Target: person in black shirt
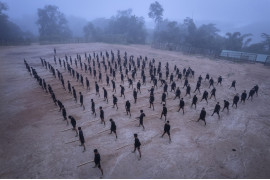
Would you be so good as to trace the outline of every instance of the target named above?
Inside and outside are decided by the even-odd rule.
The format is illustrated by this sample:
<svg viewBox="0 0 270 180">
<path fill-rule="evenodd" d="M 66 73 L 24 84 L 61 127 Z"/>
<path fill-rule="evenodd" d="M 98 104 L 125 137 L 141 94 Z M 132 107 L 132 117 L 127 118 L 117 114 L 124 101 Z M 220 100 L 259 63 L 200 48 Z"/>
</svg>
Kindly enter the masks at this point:
<svg viewBox="0 0 270 180">
<path fill-rule="evenodd" d="M 222 111 L 223 112 L 225 108 L 227 108 L 227 112 L 229 112 L 229 105 L 230 105 L 228 101 L 224 100 L 224 107 Z"/>
<path fill-rule="evenodd" d="M 253 88 L 249 91 L 249 95 L 247 99 L 247 101 L 250 97 L 251 99 L 252 102 L 253 96 L 255 93 L 255 89 Z"/>
<path fill-rule="evenodd" d="M 170 126 L 169 121 L 167 121 L 164 126 L 164 132 L 161 137 L 162 137 L 166 134 L 164 133 L 167 133 L 169 137 L 169 141 L 171 142 L 170 130 Z"/>
<path fill-rule="evenodd" d="M 124 98 L 125 100 L 125 94 L 124 93 L 125 89 L 124 86 L 120 85 L 121 89 L 121 96 L 120 96 L 121 98 L 123 94 Z"/>
<path fill-rule="evenodd" d="M 103 122 L 105 127 L 104 113 L 104 112 L 101 106 L 100 106 L 99 110 L 100 108 L 100 113 L 101 125 Z"/>
<path fill-rule="evenodd" d="M 235 105 L 237 109 L 237 104 L 239 100 L 239 96 L 238 93 L 234 96 L 233 101 L 232 107 Z"/>
<path fill-rule="evenodd" d="M 73 96 L 75 100 L 76 104 L 77 102 L 77 97 L 75 88 L 72 86 L 73 92 Z"/>
<path fill-rule="evenodd" d="M 232 87 L 234 87 L 236 91 L 236 89 L 235 85 L 236 83 L 236 81 L 234 79 L 229 89 Z"/>
<path fill-rule="evenodd" d="M 176 91 L 174 100 L 178 97 L 180 99 L 181 92 L 179 88 L 179 86 Z"/>
<path fill-rule="evenodd" d="M 150 96 L 149 100 L 150 104 L 149 108 L 153 107 L 153 111 L 154 109 L 154 103 L 153 105 L 154 101 L 154 95 L 150 95 Z"/>
<path fill-rule="evenodd" d="M 196 95 L 194 95 L 192 101 L 191 108 L 194 104 L 195 106 L 195 110 L 196 108 L 196 104 L 198 99 Z"/>
<path fill-rule="evenodd" d="M 68 83 L 68 89 L 70 94 L 72 94 L 71 91 L 71 85 L 69 80 Z"/>
<path fill-rule="evenodd" d="M 209 81 L 209 89 L 212 85 L 214 88 L 214 81 L 212 77 L 211 77 Z"/>
<path fill-rule="evenodd" d="M 190 91 L 191 93 L 191 88 L 189 83 L 186 89 L 186 92 L 185 96 L 188 95 L 189 95 L 189 98 L 191 96 Z"/>
<path fill-rule="evenodd" d="M 113 80 L 111 80 L 113 88 L 112 92 L 116 92 L 116 90 L 115 81 Z"/>
<path fill-rule="evenodd" d="M 201 100 L 201 102 L 204 98 L 206 101 L 208 105 L 208 99 L 207 101 L 208 96 L 208 92 L 206 91 L 204 91 L 203 96 Z"/>
<path fill-rule="evenodd" d="M 167 110 L 167 106 L 166 108 L 165 104 L 163 104 L 163 108 L 160 119 L 162 119 L 163 114 L 165 116 L 165 120 L 166 122 Z"/>
<path fill-rule="evenodd" d="M 110 132 L 111 130 L 110 134 L 112 134 L 113 131 L 116 136 L 116 140 L 117 139 L 116 126 L 116 125 L 113 119 L 108 120 L 111 122 Z"/>
<path fill-rule="evenodd" d="M 200 94 L 200 90 L 201 82 L 199 80 L 196 85 L 196 88 L 194 92 L 192 93 L 194 93 L 198 90 Z"/>
<path fill-rule="evenodd" d="M 137 83 L 137 93 L 139 90 L 141 94 L 140 86 L 141 88 L 141 84 L 140 79 Z"/>
<path fill-rule="evenodd" d="M 63 106 L 62 102 L 59 100 L 57 100 L 57 103 L 60 109 L 59 108 L 59 112 L 62 110 Z"/>
<path fill-rule="evenodd" d="M 139 126 L 138 127 L 142 126 L 144 131 L 145 129 L 145 128 L 143 124 L 143 118 L 145 117 L 145 113 L 144 115 L 143 110 L 140 110 L 141 113 L 139 117 L 136 118 L 139 119 Z"/>
<path fill-rule="evenodd" d="M 84 111 L 85 109 L 85 107 L 83 103 L 83 96 L 81 92 L 79 92 L 80 96 L 80 103 L 83 108 Z"/>
<path fill-rule="evenodd" d="M 159 104 L 162 104 L 164 102 L 166 105 L 166 93 L 164 92 L 163 91 L 161 103 Z"/>
<path fill-rule="evenodd" d="M 99 86 L 97 82 L 95 82 L 96 92 L 96 96 L 98 94 L 100 98 L 99 87 Z"/>
<path fill-rule="evenodd" d="M 217 85 L 220 84 L 221 86 L 222 80 L 222 76 L 219 76 L 218 79 Z"/>
<path fill-rule="evenodd" d="M 134 134 L 135 141 L 134 146 L 134 151 L 131 152 L 134 153 L 135 153 L 136 149 L 137 149 L 139 153 L 139 157 L 141 158 L 141 153 L 140 148 L 141 144 L 139 138 L 138 140 L 138 135 L 136 134 Z"/>
<path fill-rule="evenodd" d="M 205 108 L 202 108 L 199 119 L 198 118 L 197 122 L 200 120 L 204 121 L 205 125 L 206 125 L 206 119 L 205 121 L 206 113 Z"/>
<path fill-rule="evenodd" d="M 67 115 L 66 110 L 64 106 L 62 106 L 62 114 L 64 118 L 65 121 L 66 119 L 67 122 L 67 126 L 69 124 L 67 118 Z"/>
<path fill-rule="evenodd" d="M 179 106 L 179 108 L 178 113 L 180 110 L 181 108 L 183 111 L 183 115 L 184 113 L 184 108 L 185 104 L 183 98 L 181 98 Z M 195 105 L 196 107 L 196 104 Z"/>
<path fill-rule="evenodd" d="M 130 107 L 131 105 L 129 101 L 130 100 L 127 100 L 125 105 L 127 116 L 129 112 L 130 116 L 131 117 Z"/>
<path fill-rule="evenodd" d="M 79 145 L 84 147 L 84 150 L 83 151 L 87 150 L 86 149 L 85 145 L 85 141 L 82 129 L 80 128 L 82 127 L 78 127 L 79 133 L 79 139 L 81 143 L 81 145 Z"/>
<path fill-rule="evenodd" d="M 100 155 L 97 149 L 94 149 L 94 153 L 95 157 L 94 158 L 95 166 L 92 168 L 94 168 L 98 167 L 100 170 L 103 177 L 103 170 L 101 166 L 101 162 L 100 164 L 101 159 Z"/>
<path fill-rule="evenodd" d="M 220 118 L 219 112 L 221 107 L 220 106 L 218 101 L 216 105 L 213 113 L 212 115 L 213 117 L 214 113 L 217 113 L 219 118 Z"/>
<path fill-rule="evenodd" d="M 216 90 L 215 86 L 211 91 L 211 93 L 210 100 L 213 95 L 216 101 L 216 95 L 215 97 Z"/>
<path fill-rule="evenodd" d="M 93 99 L 91 99 L 91 105 L 92 113 L 93 115 L 94 113 L 96 118 L 95 106 L 95 101 L 94 103 Z"/>
<path fill-rule="evenodd" d="M 247 97 L 247 94 L 245 89 L 244 91 L 241 95 L 241 103 L 244 102 L 244 104 Z"/>
<path fill-rule="evenodd" d="M 115 104 L 118 110 L 117 100 L 118 101 L 117 97 L 114 95 L 113 96 L 113 109 L 115 106 Z"/>
<path fill-rule="evenodd" d="M 73 128 L 73 130 L 77 131 L 76 132 L 76 136 L 75 137 L 79 136 L 78 135 L 78 132 L 76 128 L 76 121 L 74 117 L 72 116 L 68 116 L 68 117 L 70 120 L 71 124 Z"/>
<path fill-rule="evenodd" d="M 107 91 L 103 86 L 104 96 L 104 101 L 107 101 L 108 104 L 108 100 Z"/>
</svg>

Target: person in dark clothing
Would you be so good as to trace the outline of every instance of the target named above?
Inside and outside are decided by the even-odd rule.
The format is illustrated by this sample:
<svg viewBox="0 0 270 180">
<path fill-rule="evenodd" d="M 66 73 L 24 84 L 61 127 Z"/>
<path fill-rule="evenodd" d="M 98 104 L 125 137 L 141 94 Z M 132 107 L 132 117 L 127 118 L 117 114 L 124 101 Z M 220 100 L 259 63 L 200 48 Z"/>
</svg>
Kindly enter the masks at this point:
<svg viewBox="0 0 270 180">
<path fill-rule="evenodd" d="M 67 118 L 67 115 L 66 110 L 64 106 L 62 106 L 62 114 L 65 121 L 66 119 L 67 122 L 67 126 L 69 124 Z"/>
<path fill-rule="evenodd" d="M 214 111 L 212 115 L 212 116 L 216 113 L 217 113 L 219 118 L 220 118 L 219 112 L 221 107 L 220 106 L 218 101 L 214 109 Z"/>
<path fill-rule="evenodd" d="M 137 97 L 137 92 L 135 88 L 134 88 L 133 92 L 134 102 L 136 105 Z"/>
<path fill-rule="evenodd" d="M 212 77 L 211 77 L 209 81 L 209 89 L 212 85 L 214 88 L 214 81 Z"/>
<path fill-rule="evenodd" d="M 216 95 L 215 97 L 216 90 L 215 86 L 211 91 L 210 100 L 213 95 L 215 99 L 216 101 Z"/>
<path fill-rule="evenodd" d="M 254 88 L 253 88 L 257 96 L 258 96 L 258 94 L 259 86 L 257 85 L 255 85 Z"/>
<path fill-rule="evenodd" d="M 244 91 L 241 95 L 241 103 L 244 102 L 244 104 L 247 97 L 247 94 L 245 89 Z"/>
<path fill-rule="evenodd" d="M 161 104 L 164 103 L 166 104 L 166 93 L 164 91 L 161 98 Z"/>
<path fill-rule="evenodd" d="M 116 96 L 114 94 L 113 97 L 113 108 L 116 106 L 118 110 L 118 105 L 117 104 L 118 100 Z"/>
<path fill-rule="evenodd" d="M 210 77 L 208 73 L 207 73 L 205 79 L 205 81 L 210 79 L 208 78 Z"/>
<path fill-rule="evenodd" d="M 237 109 L 237 104 L 239 100 L 239 96 L 238 93 L 234 96 L 233 101 L 232 107 L 235 105 Z"/>
<path fill-rule="evenodd" d="M 108 104 L 108 98 L 107 91 L 103 86 L 104 97 L 104 101 L 107 101 Z"/>
<path fill-rule="evenodd" d="M 204 99 L 205 99 L 207 103 L 208 105 L 208 99 L 207 101 L 208 96 L 208 92 L 206 91 L 204 91 L 201 101 Z"/>
<path fill-rule="evenodd" d="M 194 93 L 198 90 L 200 94 L 200 90 L 201 82 L 199 80 L 196 85 L 196 88 L 194 92 L 192 93 Z"/>
<path fill-rule="evenodd" d="M 163 92 L 165 93 L 166 92 L 168 96 L 168 85 L 165 81 L 165 84 L 163 88 Z"/>
<path fill-rule="evenodd" d="M 61 111 L 64 106 L 63 105 L 61 101 L 59 100 L 57 100 L 57 103 L 60 109 L 59 108 L 59 113 Z"/>
<path fill-rule="evenodd" d="M 103 177 L 103 170 L 101 166 L 101 162 L 100 164 L 101 159 L 100 155 L 97 149 L 94 149 L 94 153 L 95 157 L 94 158 L 95 166 L 92 168 L 94 168 L 98 167 L 100 170 Z"/>
<path fill-rule="evenodd" d="M 93 99 L 91 99 L 91 107 L 92 113 L 93 115 L 94 113 L 96 118 L 95 106 L 95 101 L 94 103 Z"/>
<path fill-rule="evenodd" d="M 253 96 L 255 93 L 255 91 L 253 87 L 249 92 L 249 97 L 248 95 L 247 101 L 250 97 L 251 99 L 252 102 Z"/>
<path fill-rule="evenodd" d="M 76 104 L 77 102 L 77 97 L 75 88 L 72 86 L 73 93 L 73 97 L 74 97 Z"/>
<path fill-rule="evenodd" d="M 187 88 L 188 83 L 188 79 L 186 77 L 184 83 L 183 89 L 186 85 Z"/>
<path fill-rule="evenodd" d="M 86 76 L 86 80 L 87 90 L 90 90 L 90 83 L 87 77 Z"/>
<path fill-rule="evenodd" d="M 191 88 L 189 83 L 186 90 L 186 92 L 185 97 L 187 95 L 191 96 L 190 91 L 191 93 Z"/>
<path fill-rule="evenodd" d="M 104 112 L 101 106 L 99 107 L 100 111 L 100 113 L 101 125 L 103 122 L 105 127 L 104 113 Z"/>
<path fill-rule="evenodd" d="M 141 84 L 140 79 L 137 83 L 137 93 L 139 90 L 141 94 L 140 86 L 141 88 Z"/>
<path fill-rule="evenodd" d="M 97 82 L 95 82 L 96 94 L 97 95 L 98 94 L 100 98 L 99 87 L 99 86 Z"/>
<path fill-rule="evenodd" d="M 113 131 L 116 136 L 116 140 L 117 139 L 116 126 L 116 125 L 113 119 L 108 120 L 111 122 L 110 132 L 111 130 L 110 134 L 112 134 Z"/>
<path fill-rule="evenodd" d="M 169 141 L 171 142 L 170 130 L 170 126 L 169 121 L 167 121 L 164 126 L 164 132 L 161 137 L 162 137 L 167 133 L 169 137 Z"/>
<path fill-rule="evenodd" d="M 183 111 L 183 115 L 184 113 L 184 109 L 185 103 L 182 97 L 179 104 L 179 108 L 178 112 L 179 112 L 181 108 Z M 195 106 L 196 108 L 196 103 Z"/>
<path fill-rule="evenodd" d="M 174 100 L 177 98 L 181 99 L 180 98 L 181 92 L 179 88 L 179 86 L 176 91 Z"/>
<path fill-rule="evenodd" d="M 140 114 L 141 113 L 139 117 L 136 118 L 139 119 L 139 126 L 138 127 L 142 126 L 144 131 L 145 129 L 145 128 L 143 124 L 143 118 L 145 117 L 145 113 L 144 115 L 143 110 L 140 110 Z"/>
<path fill-rule="evenodd" d="M 116 90 L 115 81 L 113 80 L 111 80 L 113 88 L 112 92 L 116 92 Z"/>
<path fill-rule="evenodd" d="M 149 108 L 153 107 L 153 111 L 154 109 L 154 103 L 153 105 L 154 101 L 154 98 L 155 100 L 154 95 L 150 95 L 150 96 L 149 100 L 150 104 Z"/>
<path fill-rule="evenodd" d="M 69 93 L 71 93 L 72 95 L 71 89 L 71 85 L 69 80 L 68 82 L 68 87 Z"/>
<path fill-rule="evenodd" d="M 139 138 L 138 140 L 138 135 L 136 134 L 134 134 L 135 141 L 134 146 L 134 151 L 131 152 L 134 153 L 135 153 L 136 150 L 138 150 L 140 159 L 141 157 L 141 153 L 140 148 L 141 144 Z"/>
<path fill-rule="evenodd" d="M 78 127 L 79 133 L 79 139 L 81 143 L 80 147 L 81 146 L 85 147 L 84 148 L 83 153 L 86 149 L 85 145 L 85 141 L 82 129 L 80 128 L 82 127 Z"/>
<path fill-rule="evenodd" d="M 129 101 L 130 100 L 127 100 L 125 105 L 127 116 L 129 112 L 129 114 L 131 118 L 131 114 L 130 109 L 131 105 Z"/>
<path fill-rule="evenodd" d="M 218 79 L 217 85 L 220 84 L 221 86 L 222 80 L 222 76 L 219 76 Z"/>
<path fill-rule="evenodd" d="M 72 116 L 68 116 L 68 117 L 70 120 L 71 124 L 73 128 L 73 130 L 75 130 L 76 134 L 75 138 L 76 137 L 78 136 L 78 132 L 76 128 L 76 121 L 74 117 Z"/>
<path fill-rule="evenodd" d="M 196 108 L 196 104 L 198 100 L 197 96 L 195 95 L 194 94 L 192 101 L 191 108 L 194 104 L 195 106 L 195 110 Z"/>
<path fill-rule="evenodd" d="M 229 107 L 230 103 L 226 100 L 224 100 L 224 107 L 222 111 L 223 112 L 226 107 L 227 111 L 228 113 L 229 111 Z"/>
<path fill-rule="evenodd" d="M 120 85 L 121 89 L 121 93 L 120 91 L 121 95 L 120 97 L 122 97 L 123 94 L 124 98 L 125 100 L 125 94 L 124 93 L 125 89 L 124 86 Z"/>
<path fill-rule="evenodd" d="M 175 93 L 176 84 L 173 80 L 173 83 L 171 85 L 171 92 L 174 91 Z M 166 87 L 166 84 L 165 85 Z"/>
<path fill-rule="evenodd" d="M 80 103 L 83 108 L 84 111 L 85 109 L 85 107 L 83 103 L 83 96 L 81 92 L 79 92 L 80 98 Z"/>
<path fill-rule="evenodd" d="M 236 86 L 236 81 L 234 79 L 229 89 L 233 87 L 235 88 L 236 91 L 236 89 L 235 84 Z"/>
<path fill-rule="evenodd" d="M 160 119 L 162 119 L 163 114 L 165 116 L 165 120 L 166 122 L 167 110 L 167 106 L 166 108 L 165 104 L 163 104 L 163 108 Z"/>
<path fill-rule="evenodd" d="M 198 118 L 197 122 L 200 120 L 204 121 L 205 125 L 206 125 L 206 119 L 205 121 L 206 113 L 205 108 L 202 108 L 199 119 Z"/>
</svg>

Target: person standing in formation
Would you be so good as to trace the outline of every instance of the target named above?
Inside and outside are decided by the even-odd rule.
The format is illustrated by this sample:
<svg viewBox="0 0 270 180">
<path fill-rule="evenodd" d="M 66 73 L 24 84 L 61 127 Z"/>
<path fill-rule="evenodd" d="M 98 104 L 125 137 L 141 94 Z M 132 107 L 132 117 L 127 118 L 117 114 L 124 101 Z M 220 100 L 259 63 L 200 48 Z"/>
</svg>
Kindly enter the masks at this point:
<svg viewBox="0 0 270 180">
<path fill-rule="evenodd" d="M 164 133 L 167 133 L 169 137 L 169 141 L 171 142 L 170 130 L 170 126 L 169 121 L 167 121 L 164 126 L 164 132 L 161 137 L 162 137 L 166 134 Z"/>
</svg>

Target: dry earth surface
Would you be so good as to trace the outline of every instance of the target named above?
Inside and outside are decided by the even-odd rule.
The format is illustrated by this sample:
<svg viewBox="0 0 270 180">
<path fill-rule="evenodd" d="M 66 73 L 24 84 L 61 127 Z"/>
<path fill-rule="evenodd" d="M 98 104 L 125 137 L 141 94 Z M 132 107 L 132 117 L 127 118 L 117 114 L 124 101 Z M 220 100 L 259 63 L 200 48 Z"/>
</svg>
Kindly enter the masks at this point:
<svg viewBox="0 0 270 180">
<path fill-rule="evenodd" d="M 91 44 L 38 45 L 11 47 L 0 47 L 0 118 L 1 122 L 0 131 L 0 178 L 100 178 L 100 170 L 92 168 L 92 163 L 77 168 L 77 165 L 93 159 L 93 149 L 97 148 L 101 155 L 104 178 L 270 178 L 269 166 L 270 162 L 270 113 L 269 109 L 270 105 L 270 68 L 260 64 L 245 64 L 235 63 L 223 60 L 213 60 L 197 56 L 187 56 L 180 53 L 153 49 L 149 46 L 135 45 L 126 46 L 97 43 Z M 165 63 L 169 61 L 171 73 L 175 64 L 182 70 L 190 66 L 195 72 L 195 78 L 190 80 L 191 87 L 193 92 L 199 75 L 205 76 L 208 71 L 216 82 L 219 75 L 224 77 L 222 86 L 217 86 L 217 100 L 210 99 L 208 106 L 205 101 L 198 103 L 196 110 L 190 107 L 192 97 L 184 97 L 186 104 L 186 113 L 177 112 L 179 100 L 168 99 L 168 118 L 171 124 L 172 143 L 169 143 L 168 136 L 160 137 L 163 131 L 164 120 L 158 119 L 162 109 L 160 92 L 164 89 L 160 87 L 155 91 L 155 111 L 148 108 L 148 102 L 150 83 L 147 75 L 147 85 L 142 87 L 142 94 L 138 94 L 138 104 L 133 104 L 132 91 L 125 81 L 126 93 L 126 99 L 120 98 L 119 77 L 117 81 L 118 111 L 112 108 L 112 88 L 105 85 L 105 76 L 103 72 L 103 83 L 100 87 L 101 97 L 98 97 L 91 93 L 95 92 L 93 81 L 89 74 L 83 72 L 78 68 L 79 72 L 90 79 L 91 91 L 87 91 L 67 73 L 64 69 L 53 63 L 53 47 L 57 48 L 57 57 L 63 58 L 65 54 L 74 58 L 78 52 L 84 61 L 84 52 L 90 53 L 103 51 L 112 49 L 116 55 L 119 48 L 122 58 L 125 51 L 136 58 L 140 55 L 162 62 L 163 77 L 165 73 Z M 85 138 L 87 150 L 83 153 L 78 141 L 67 144 L 65 143 L 77 139 L 73 130 L 61 131 L 71 127 L 67 125 L 50 98 L 27 71 L 23 62 L 24 58 L 36 69 L 39 75 L 52 85 L 57 97 L 62 101 L 66 108 L 68 115 L 72 115 L 76 118 L 78 126 L 82 125 Z M 86 110 L 84 111 L 61 86 L 60 81 L 53 78 L 52 74 L 41 65 L 40 57 L 44 58 L 63 73 L 65 81 L 69 79 L 72 85 L 76 85 L 76 90 L 84 93 Z M 229 114 L 225 111 L 221 113 L 221 120 L 216 115 L 210 116 L 218 100 L 223 108 L 223 100 L 228 99 L 232 105 L 233 96 L 237 93 L 241 94 L 243 90 L 249 91 L 255 84 L 259 85 L 259 97 L 254 97 L 253 101 L 248 100 L 245 104 L 239 104 L 238 109 L 232 108 Z M 90 101 L 92 97 L 96 103 L 96 107 L 103 106 L 105 112 L 106 128 L 99 121 L 89 122 L 95 120 L 99 120 L 99 112 L 96 118 L 90 112 Z M 131 153 L 133 146 L 129 146 L 116 150 L 124 145 L 133 144 L 134 140 L 133 134 L 137 132 L 142 143 L 142 159 L 138 161 L 138 154 Z M 113 118 L 117 124 L 118 140 L 107 132 L 99 133 L 109 128 L 109 118 Z M 138 123 L 135 119 L 139 114 L 139 109 L 144 109 L 146 115 L 145 124 L 146 130 L 137 127 Z M 203 106 L 207 109 L 206 127 L 202 121 L 195 123 Z M 125 114 L 124 101 L 131 99 L 131 118 Z M 109 105 L 104 102 L 102 87 L 106 87 L 109 94 Z M 185 93 L 182 82 L 177 80 L 177 86 L 181 87 L 181 97 Z M 235 78 L 237 90 L 229 89 L 230 84 Z M 206 89 L 210 92 L 207 82 L 202 82 L 201 92 Z M 175 97 L 173 93 L 169 92 L 169 98 Z M 203 94 L 198 94 L 199 101 Z M 141 77 L 139 72 L 136 81 Z M 146 69 L 146 75 L 150 74 Z"/>
</svg>

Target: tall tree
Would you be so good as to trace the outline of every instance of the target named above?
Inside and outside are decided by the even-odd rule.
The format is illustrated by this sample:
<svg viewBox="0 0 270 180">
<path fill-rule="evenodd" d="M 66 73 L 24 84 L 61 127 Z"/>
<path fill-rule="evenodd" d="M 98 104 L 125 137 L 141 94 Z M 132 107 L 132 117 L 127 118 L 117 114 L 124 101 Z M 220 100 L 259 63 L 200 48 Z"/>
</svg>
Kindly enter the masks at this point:
<svg viewBox="0 0 270 180">
<path fill-rule="evenodd" d="M 153 19 L 154 19 L 155 23 L 157 24 L 162 21 L 163 17 L 163 13 L 164 9 L 163 8 L 160 4 L 159 2 L 155 1 L 154 3 L 150 4 L 148 16 Z"/>
<path fill-rule="evenodd" d="M 243 45 L 247 45 L 246 41 L 247 42 L 248 41 L 250 42 L 251 40 L 245 38 L 251 37 L 249 36 L 252 36 L 252 34 L 243 34 L 243 36 L 240 32 L 228 33 L 230 32 L 226 33 L 227 38 L 226 39 L 226 49 L 231 50 L 239 51 L 245 46 Z"/>
<path fill-rule="evenodd" d="M 64 15 L 64 14 L 59 11 L 57 6 L 51 5 L 47 5 L 42 9 L 38 9 L 38 19 L 36 23 L 39 25 L 39 29 L 40 39 L 42 41 L 60 41 L 65 40 L 71 37 L 71 32 L 67 25 L 67 21 Z"/>
</svg>

